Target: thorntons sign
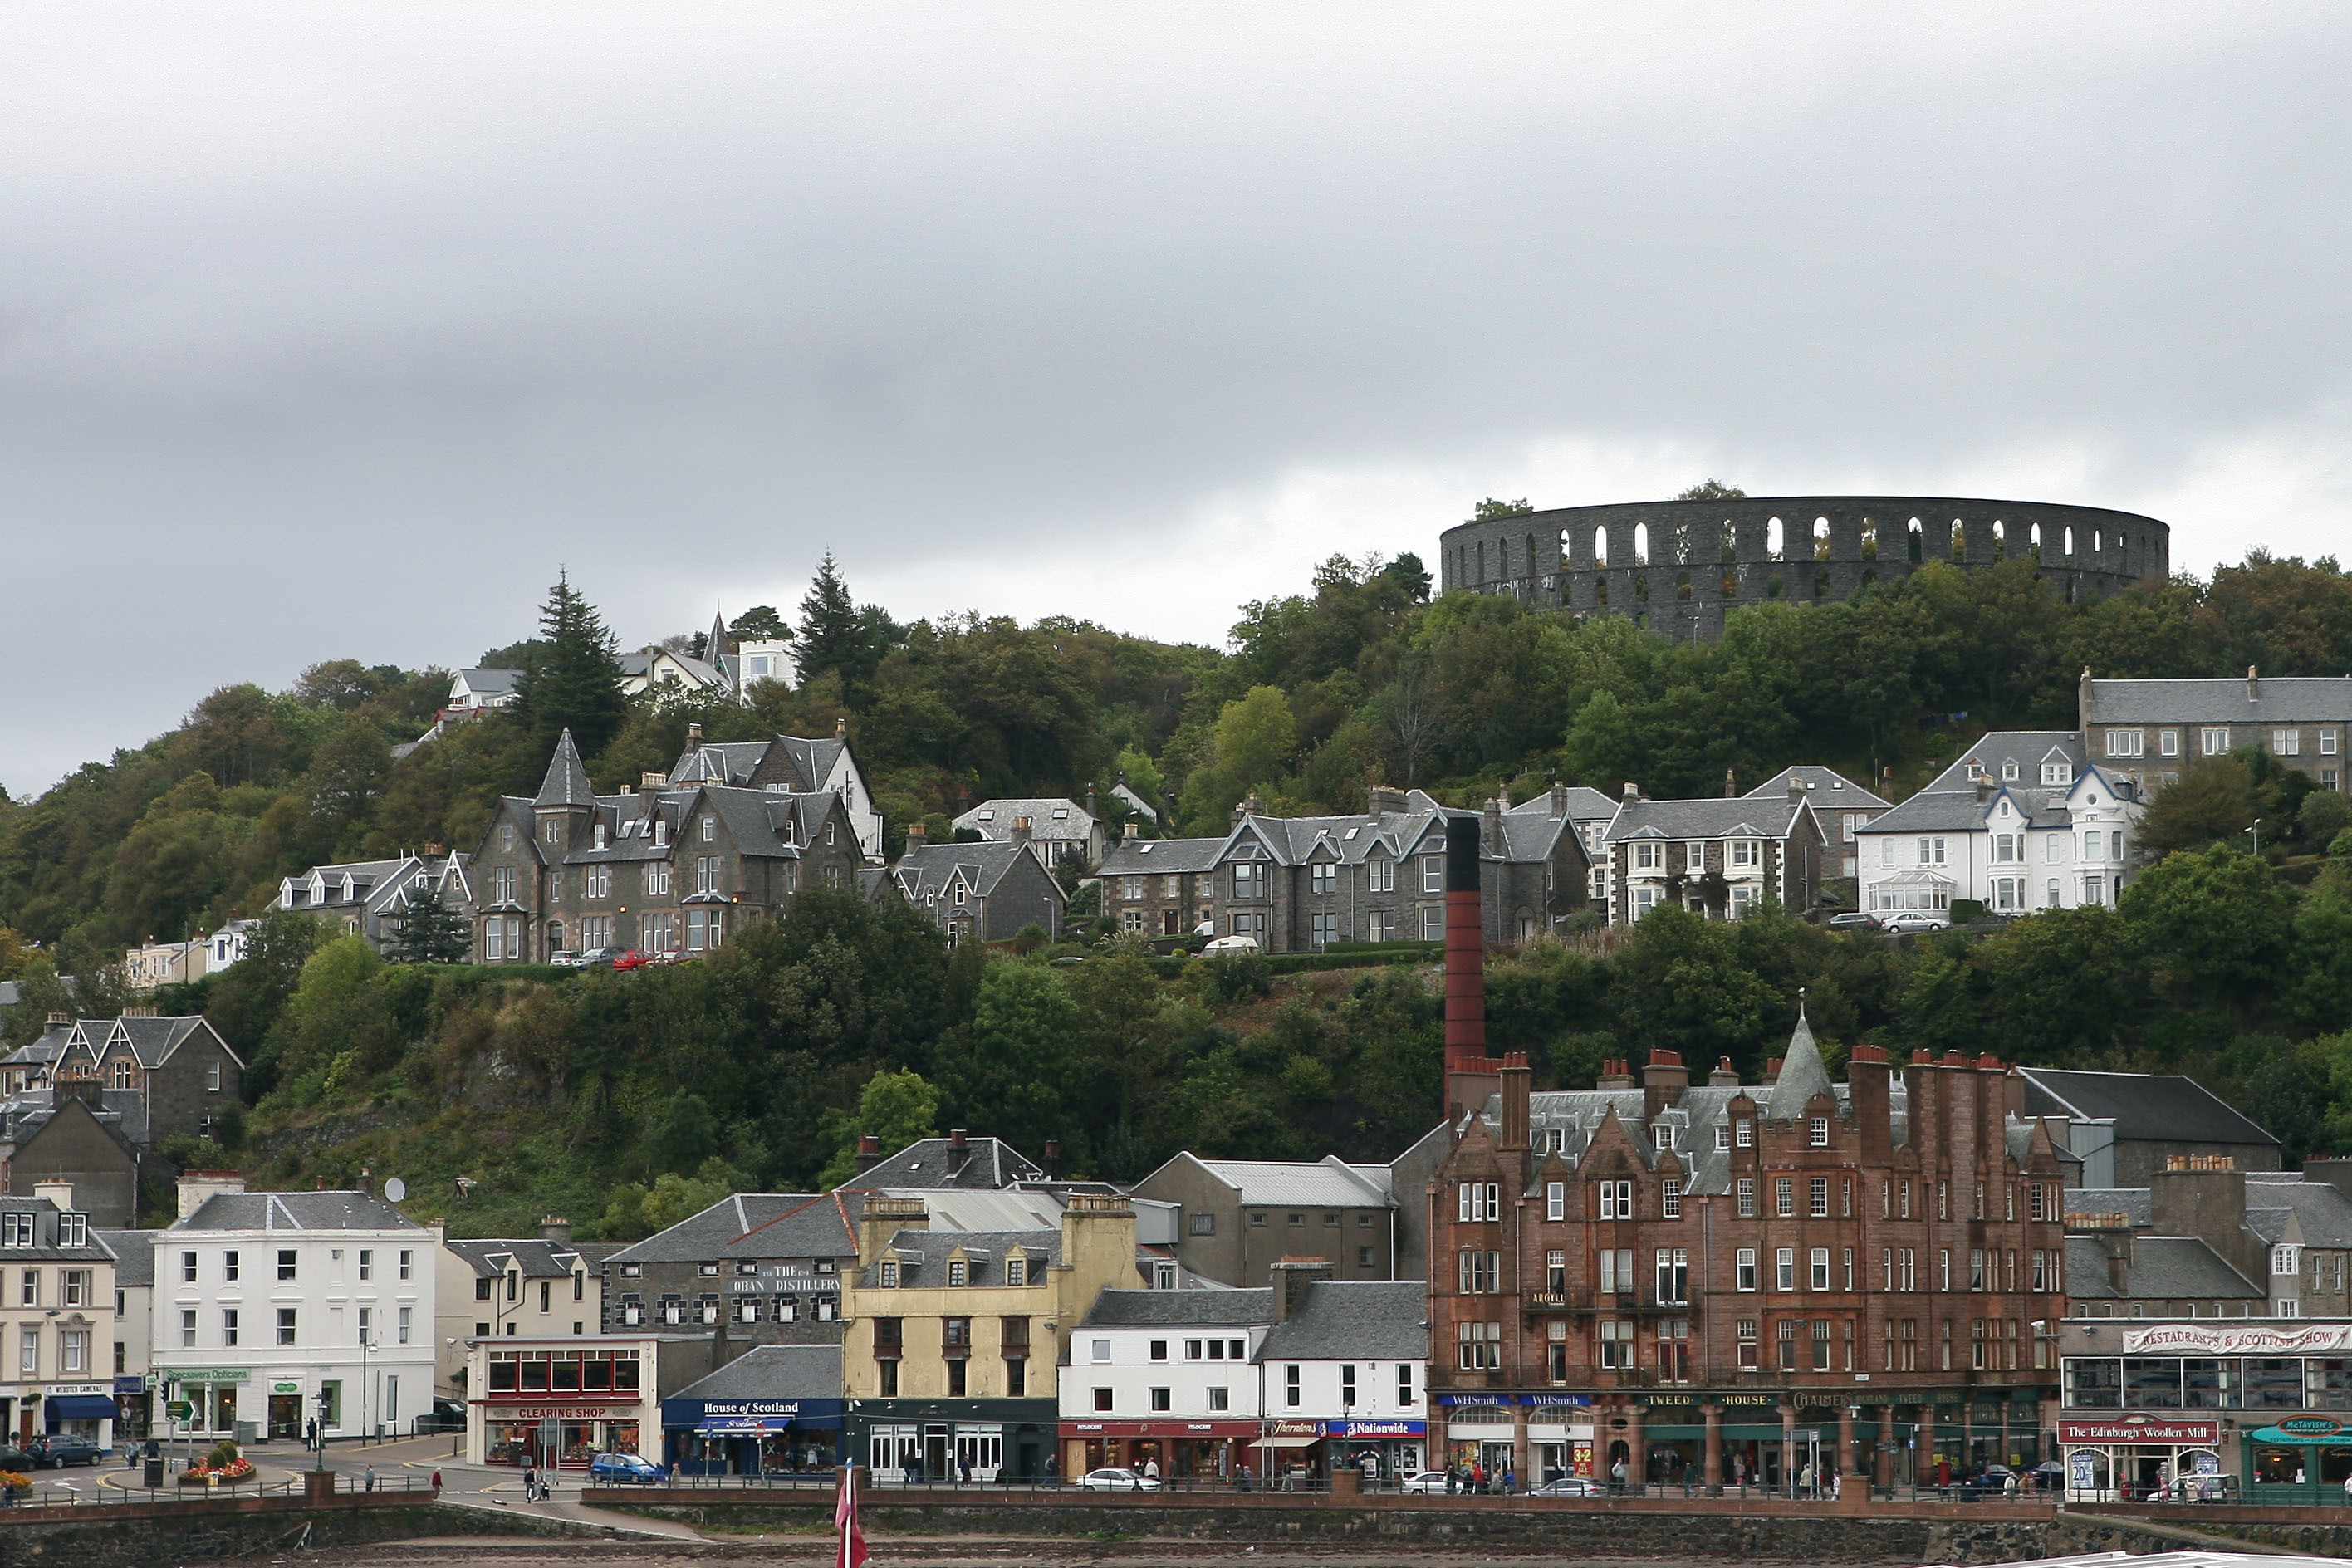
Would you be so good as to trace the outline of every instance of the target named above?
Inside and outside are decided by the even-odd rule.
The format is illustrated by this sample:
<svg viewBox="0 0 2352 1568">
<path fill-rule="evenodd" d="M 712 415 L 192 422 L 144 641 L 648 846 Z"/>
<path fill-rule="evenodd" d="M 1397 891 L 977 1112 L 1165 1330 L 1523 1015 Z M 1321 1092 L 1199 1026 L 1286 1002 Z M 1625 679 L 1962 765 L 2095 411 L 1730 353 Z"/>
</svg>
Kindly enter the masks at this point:
<svg viewBox="0 0 2352 1568">
<path fill-rule="evenodd" d="M 2336 1353 L 2352 1351 L 2352 1323 L 2316 1324 L 2299 1328 L 2221 1324 L 2169 1325 L 2126 1331 L 2122 1339 L 2126 1353 L 2178 1352 L 2202 1354 L 2295 1355 Z"/>
</svg>

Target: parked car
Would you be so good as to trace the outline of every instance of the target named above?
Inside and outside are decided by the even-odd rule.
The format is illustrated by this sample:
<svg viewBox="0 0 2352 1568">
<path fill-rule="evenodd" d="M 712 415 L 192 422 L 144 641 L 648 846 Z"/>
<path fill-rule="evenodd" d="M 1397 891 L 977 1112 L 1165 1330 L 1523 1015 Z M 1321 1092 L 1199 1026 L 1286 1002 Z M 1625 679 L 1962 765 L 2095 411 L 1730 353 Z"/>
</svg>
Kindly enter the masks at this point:
<svg viewBox="0 0 2352 1568">
<path fill-rule="evenodd" d="M 1581 1497 L 1601 1495 L 1601 1489 L 1598 1483 L 1590 1479 L 1579 1478 L 1563 1478 L 1538 1486 L 1530 1489 L 1528 1495 L 1537 1497 Z"/>
<path fill-rule="evenodd" d="M 637 1454 L 622 1450 L 598 1454 L 590 1464 L 590 1478 L 593 1483 L 652 1485 L 662 1483 L 667 1478 L 662 1468 Z"/>
<path fill-rule="evenodd" d="M 1408 1494 L 1442 1494 L 1447 1491 L 1447 1474 L 1442 1470 L 1425 1470 L 1407 1478 L 1402 1484 L 1402 1489 Z"/>
<path fill-rule="evenodd" d="M 1255 953 L 1260 951 L 1260 945 L 1255 937 L 1244 935 L 1229 935 L 1210 941 L 1202 950 L 1203 956 L 1213 958 Z"/>
<path fill-rule="evenodd" d="M 16 1447 L 13 1444 L 0 1445 L 0 1469 L 28 1476 L 38 1468 L 37 1461 L 33 1455 Z"/>
<path fill-rule="evenodd" d="M 1141 1491 L 1160 1489 L 1161 1482 L 1156 1479 L 1140 1476 L 1128 1469 L 1118 1468 L 1105 1468 L 1090 1471 L 1081 1477 L 1077 1484 L 1083 1489 L 1104 1491 L 1133 1490 Z"/>
<path fill-rule="evenodd" d="M 1884 917 L 1880 928 L 1891 934 L 1925 932 L 1947 929 L 1949 923 L 1948 919 L 1933 912 L 1919 910 L 1895 911 Z"/>
<path fill-rule="evenodd" d="M 1827 922 L 1828 928 L 1833 931 L 1849 930 L 1878 931 L 1884 928 L 1885 922 L 1877 915 L 1868 911 L 1850 910 L 1832 914 Z"/>
<path fill-rule="evenodd" d="M 643 968 L 655 960 L 645 952 L 635 950 L 629 950 L 621 952 L 611 961 L 611 967 L 616 971 L 631 971 Z"/>
<path fill-rule="evenodd" d="M 45 1436 L 35 1438 L 29 1453 L 35 1468 L 63 1468 L 69 1465 L 95 1466 L 107 1451 L 88 1441 L 68 1436 Z"/>
<path fill-rule="evenodd" d="M 551 954 L 549 962 L 551 966 L 568 968 L 583 967 L 587 962 L 585 955 L 576 950 L 560 950 Z"/>
<path fill-rule="evenodd" d="M 611 947 L 604 947 L 593 950 L 587 950 L 579 954 L 578 967 L 615 967 L 618 960 L 627 955 L 628 950 Z"/>
</svg>

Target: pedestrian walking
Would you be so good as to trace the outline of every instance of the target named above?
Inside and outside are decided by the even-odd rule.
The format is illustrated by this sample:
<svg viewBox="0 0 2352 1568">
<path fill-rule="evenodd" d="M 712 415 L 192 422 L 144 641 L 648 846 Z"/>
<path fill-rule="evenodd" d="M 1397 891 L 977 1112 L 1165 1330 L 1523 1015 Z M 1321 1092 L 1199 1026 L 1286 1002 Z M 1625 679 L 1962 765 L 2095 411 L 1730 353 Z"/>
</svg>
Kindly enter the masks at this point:
<svg viewBox="0 0 2352 1568">
<path fill-rule="evenodd" d="M 443 1489 L 443 1479 L 441 1471 L 436 1467 L 432 1475 L 431 1485 L 436 1495 Z"/>
<path fill-rule="evenodd" d="M 526 1502 L 536 1502 L 539 1493 L 539 1485 L 538 1475 L 535 1466 L 526 1468 L 524 1479 Z"/>
<path fill-rule="evenodd" d="M 374 1467 L 371 1463 L 365 1469 L 364 1489 L 369 1492 L 373 1492 L 376 1486 L 376 1478 Z"/>
</svg>

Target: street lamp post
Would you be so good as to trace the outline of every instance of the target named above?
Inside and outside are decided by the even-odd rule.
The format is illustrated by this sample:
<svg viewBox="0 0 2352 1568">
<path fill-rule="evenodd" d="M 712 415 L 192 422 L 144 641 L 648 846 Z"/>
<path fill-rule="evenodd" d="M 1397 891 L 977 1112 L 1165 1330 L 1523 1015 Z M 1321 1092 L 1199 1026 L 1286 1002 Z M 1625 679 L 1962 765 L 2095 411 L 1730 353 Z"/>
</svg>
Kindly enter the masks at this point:
<svg viewBox="0 0 2352 1568">
<path fill-rule="evenodd" d="M 2259 816 L 2253 819 L 2247 831 L 2252 838 L 2253 846 L 2252 854 L 2258 858 L 2260 854 L 2259 840 L 2259 829 L 2262 820 Z"/>
</svg>

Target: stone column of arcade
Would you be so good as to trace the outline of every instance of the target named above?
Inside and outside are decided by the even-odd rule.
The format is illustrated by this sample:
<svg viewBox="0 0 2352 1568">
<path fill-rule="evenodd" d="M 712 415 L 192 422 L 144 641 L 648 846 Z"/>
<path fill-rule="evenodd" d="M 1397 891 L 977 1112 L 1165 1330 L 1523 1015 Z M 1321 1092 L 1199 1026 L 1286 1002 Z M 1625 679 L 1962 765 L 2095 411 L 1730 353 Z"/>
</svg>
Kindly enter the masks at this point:
<svg viewBox="0 0 2352 1568">
<path fill-rule="evenodd" d="M 1881 1489 L 1891 1489 L 1894 1476 L 1893 1467 L 1897 1438 L 1897 1421 L 1898 1406 L 1889 1404 L 1878 1406 L 1878 1424 L 1874 1478 L 1875 1486 Z"/>
<path fill-rule="evenodd" d="M 1645 1495 L 1648 1480 L 1645 1429 L 1646 1405 L 1629 1402 L 1624 1408 L 1627 1418 L 1626 1439 L 1628 1446 L 1628 1482 L 1638 1495 Z"/>
<path fill-rule="evenodd" d="M 1798 1411 L 1792 1404 L 1782 1404 L 1778 1407 L 1781 1426 L 1780 1453 L 1780 1484 L 1779 1490 L 1784 1496 L 1795 1496 L 1798 1472 L 1801 1465 L 1794 1436 Z"/>
<path fill-rule="evenodd" d="M 1837 1451 L 1834 1460 L 1836 1475 L 1850 1478 L 1859 1473 L 1854 1461 L 1854 1447 L 1856 1406 L 1842 1403 L 1839 1409 Z"/>
<path fill-rule="evenodd" d="M 1531 1447 L 1529 1436 L 1529 1414 L 1528 1405 L 1514 1404 L 1513 1408 L 1513 1468 L 1522 1489 L 1530 1489 L 1541 1480 L 1531 1470 Z"/>
<path fill-rule="evenodd" d="M 1708 1496 L 1720 1496 L 1723 1472 L 1721 1423 L 1723 1408 L 1720 1405 L 1710 1403 L 1702 1405 L 1701 1410 L 1704 1425 L 1703 1482 Z"/>
</svg>

